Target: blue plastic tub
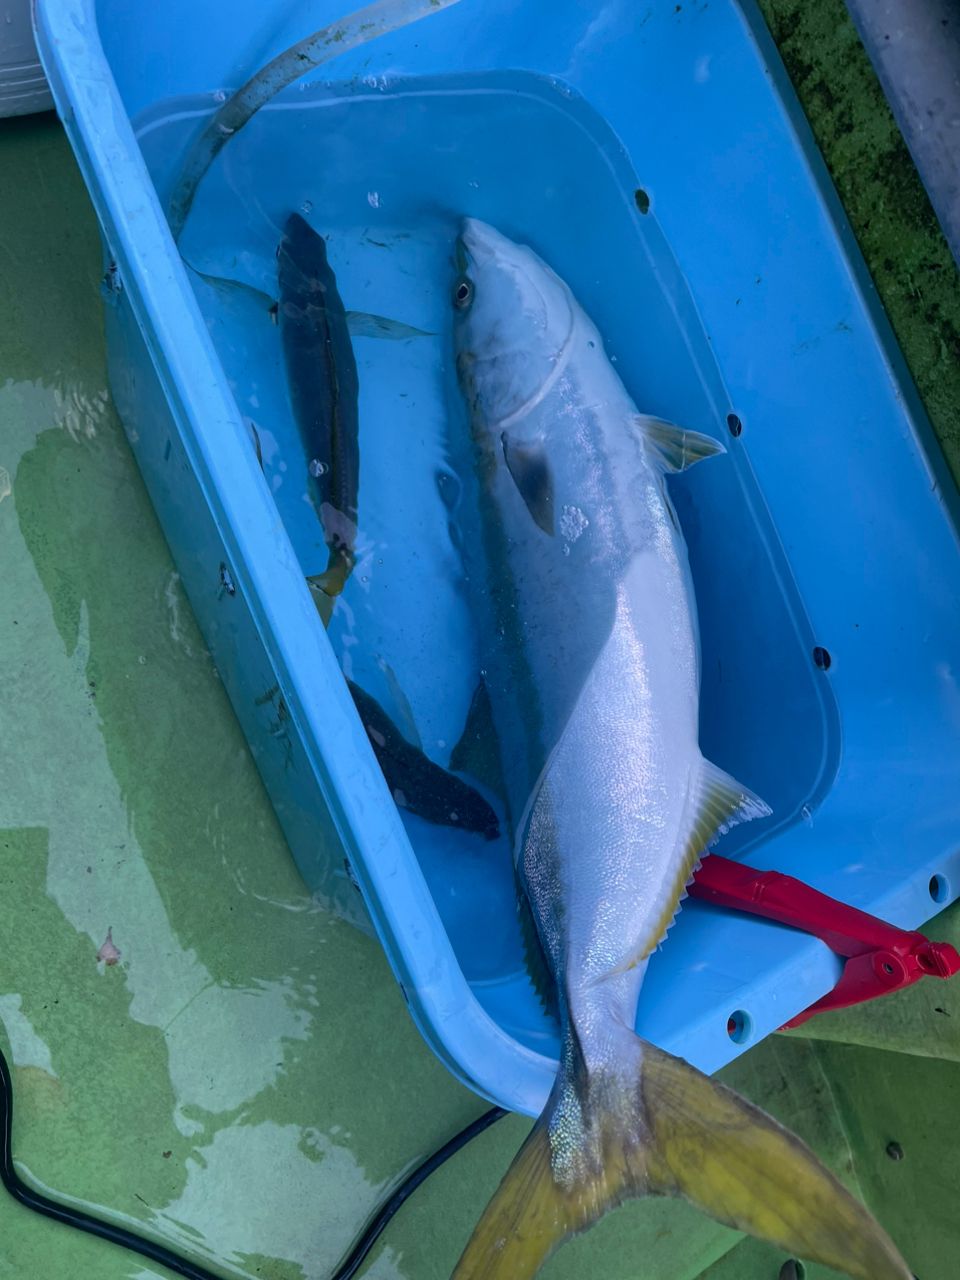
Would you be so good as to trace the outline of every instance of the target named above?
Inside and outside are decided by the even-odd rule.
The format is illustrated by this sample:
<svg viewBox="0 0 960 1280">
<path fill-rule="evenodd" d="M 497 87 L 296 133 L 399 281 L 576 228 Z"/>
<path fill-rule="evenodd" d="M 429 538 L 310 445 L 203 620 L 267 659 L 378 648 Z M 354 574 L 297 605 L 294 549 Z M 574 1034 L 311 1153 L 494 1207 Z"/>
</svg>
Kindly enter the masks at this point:
<svg viewBox="0 0 960 1280">
<path fill-rule="evenodd" d="M 303 497 L 302 457 L 285 399 L 279 341 L 250 291 L 208 288 L 183 268 L 159 203 L 184 146 L 220 97 L 281 48 L 341 13 L 331 0 L 262 4 L 260 0 L 37 0 L 39 49 L 104 230 L 107 334 L 113 393 L 195 610 L 307 884 L 336 912 L 376 930 L 425 1039 L 464 1083 L 514 1110 L 539 1112 L 555 1072 L 556 1036 L 524 974 L 508 848 L 402 816 L 387 790 L 341 677 L 339 663 L 395 712 L 402 687 L 428 750 L 445 765 L 478 677 L 437 470 L 447 410 L 449 260 L 456 217 L 469 212 L 530 243 L 567 280 L 600 329 L 638 405 L 727 440 L 729 460 L 697 469 L 674 485 L 698 592 L 704 660 L 703 751 L 766 798 L 774 817 L 731 834 L 721 851 L 806 878 L 820 889 L 913 928 L 960 892 L 960 648 L 957 624 L 960 570 L 951 485 L 787 80 L 752 4 L 470 0 L 324 67 L 325 76 L 289 90 L 229 144 L 202 187 L 182 244 L 195 267 L 270 290 L 280 225 L 298 207 L 324 233 L 347 307 L 388 314 L 438 334 L 409 344 L 357 341 L 361 385 L 361 560 L 328 638 L 303 580 L 326 564 L 318 526 Z M 824 994 L 840 966 L 821 944 L 770 924 L 690 903 L 651 966 L 638 1013 L 638 1031 L 710 1072 Z M 250 420 L 266 442 L 262 474 L 250 444 Z"/>
</svg>

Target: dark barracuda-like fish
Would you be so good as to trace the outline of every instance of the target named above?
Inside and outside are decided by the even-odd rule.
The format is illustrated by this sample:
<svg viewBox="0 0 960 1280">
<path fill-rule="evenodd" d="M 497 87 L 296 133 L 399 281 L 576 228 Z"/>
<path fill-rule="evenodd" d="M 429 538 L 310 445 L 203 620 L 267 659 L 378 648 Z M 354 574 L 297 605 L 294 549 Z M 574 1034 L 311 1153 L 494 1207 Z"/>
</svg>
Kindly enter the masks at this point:
<svg viewBox="0 0 960 1280">
<path fill-rule="evenodd" d="M 352 681 L 348 681 L 348 687 L 383 773 L 397 805 L 434 824 L 462 829 L 480 834 L 490 841 L 499 836 L 499 822 L 493 809 L 473 787 L 435 763 L 401 734 L 379 703 Z"/>
<path fill-rule="evenodd" d="M 290 399 L 307 457 L 312 497 L 329 551 L 327 571 L 310 579 L 311 588 L 333 598 L 341 592 L 354 566 L 358 511 L 359 466 L 358 373 L 346 314 L 327 255 L 325 242 L 297 212 L 289 215 L 278 251 L 279 310 L 278 314 Z"/>
<path fill-rule="evenodd" d="M 350 330 L 372 337 L 411 337 L 423 332 L 380 317 L 345 312 L 323 240 L 297 212 L 288 218 L 278 253 L 279 321 L 291 402 L 305 452 L 314 504 L 323 527 L 329 555 L 327 571 L 308 580 L 324 624 L 328 624 L 336 595 L 340 594 L 355 564 L 359 482 L 358 377 Z M 432 823 L 463 829 L 494 839 L 499 833 L 499 821 L 491 805 L 468 783 L 437 765 L 401 734 L 380 704 L 360 687 L 348 679 L 348 687 L 386 781 L 397 805 Z"/>
<path fill-rule="evenodd" d="M 532 251 L 469 218 L 458 243 L 464 271 L 454 285 L 457 368 L 471 415 L 473 455 L 463 474 L 464 490 L 475 494 L 477 536 L 464 538 L 493 720 L 502 749 L 518 872 L 556 988 L 562 1029 L 561 1063 L 550 1099 L 479 1223 L 454 1273 L 454 1280 L 529 1280 L 554 1246 L 630 1196 L 681 1195 L 721 1221 L 863 1280 L 910 1280 L 910 1271 L 878 1224 L 797 1138 L 739 1096 L 634 1034 L 637 1001 L 649 957 L 663 939 L 698 861 L 714 838 L 731 825 L 770 813 L 762 801 L 703 757 L 698 744 L 699 638 L 686 546 L 665 487 L 665 476 L 723 451 L 717 441 L 640 414 L 605 354 L 600 335 L 565 285 Z"/>
</svg>

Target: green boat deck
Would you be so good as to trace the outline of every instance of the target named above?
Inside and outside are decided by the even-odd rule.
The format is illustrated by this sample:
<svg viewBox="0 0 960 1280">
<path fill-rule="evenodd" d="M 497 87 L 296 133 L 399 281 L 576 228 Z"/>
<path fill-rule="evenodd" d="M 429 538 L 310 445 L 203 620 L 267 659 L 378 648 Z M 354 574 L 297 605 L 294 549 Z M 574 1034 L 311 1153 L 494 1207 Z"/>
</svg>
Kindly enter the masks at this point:
<svg viewBox="0 0 960 1280">
<path fill-rule="evenodd" d="M 14 1068 L 14 1152 L 22 1174 L 39 1188 L 152 1234 L 225 1275 L 273 1280 L 325 1280 L 375 1208 L 413 1164 L 486 1108 L 441 1068 L 420 1039 L 377 944 L 323 912 L 307 897 L 184 595 L 107 391 L 99 297 L 100 251 L 91 207 L 58 122 L 50 116 L 0 123 L 0 1044 Z M 954 1136 L 960 1115 L 960 986 L 931 981 L 874 1006 L 815 1020 L 800 1033 L 768 1039 L 723 1073 L 726 1080 L 797 1129 L 868 1202 L 924 1280 L 947 1280 L 960 1250 L 960 1165 Z M 840 0 L 764 0 L 763 8 L 802 98 L 948 460 L 960 477 L 960 295 L 956 270 Z M 543 1280 L 792 1280 L 827 1280 L 825 1268 L 791 1269 L 784 1255 L 709 1222 L 681 1203 L 628 1204 L 552 1258 Z M 449 1162 L 397 1215 L 361 1273 L 377 1280 L 446 1280 L 473 1225 L 530 1123 L 510 1116 Z M 39 1218 L 0 1193 L 0 1279 L 147 1280 L 169 1274 L 115 1247 Z M 960 911 L 951 909 L 930 926 L 931 935 L 960 943 Z M 111 965 L 96 957 L 109 932 L 121 956 Z"/>
</svg>

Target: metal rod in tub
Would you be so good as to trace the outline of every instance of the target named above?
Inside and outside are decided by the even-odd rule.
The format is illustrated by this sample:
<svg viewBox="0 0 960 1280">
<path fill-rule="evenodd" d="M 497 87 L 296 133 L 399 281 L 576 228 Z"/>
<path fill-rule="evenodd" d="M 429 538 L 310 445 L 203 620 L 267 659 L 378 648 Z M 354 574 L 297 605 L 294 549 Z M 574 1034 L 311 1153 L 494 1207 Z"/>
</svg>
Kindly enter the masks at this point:
<svg viewBox="0 0 960 1280">
<path fill-rule="evenodd" d="M 372 4 L 320 29 L 279 54 L 257 72 L 219 108 L 196 140 L 187 155 L 170 199 L 168 219 L 175 240 L 179 240 L 199 184 L 210 165 L 227 141 L 246 125 L 256 112 L 279 92 L 311 70 L 349 50 L 460 2 L 456 0 L 376 0 Z"/>
</svg>

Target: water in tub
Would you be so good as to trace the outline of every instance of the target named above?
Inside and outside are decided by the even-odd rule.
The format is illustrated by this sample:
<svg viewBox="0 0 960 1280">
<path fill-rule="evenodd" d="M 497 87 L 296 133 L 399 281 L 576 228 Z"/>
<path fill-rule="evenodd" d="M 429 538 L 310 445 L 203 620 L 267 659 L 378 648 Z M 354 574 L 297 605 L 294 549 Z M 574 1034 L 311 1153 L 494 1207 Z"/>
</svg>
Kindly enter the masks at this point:
<svg viewBox="0 0 960 1280">
<path fill-rule="evenodd" d="M 360 483 L 356 562 L 330 621 L 329 634 L 345 675 L 366 690 L 439 766 L 464 766 L 506 817 L 489 751 L 460 745 L 483 665 L 463 554 L 462 452 L 470 433 L 455 373 L 451 310 L 458 230 L 466 213 L 533 247 L 561 276 L 598 327 L 608 357 L 643 410 L 719 435 L 727 408 L 722 385 L 679 270 L 626 154 L 590 105 L 552 80 L 519 71 L 433 79 L 373 78 L 287 90 L 223 150 L 202 183 L 180 244 L 185 258 L 200 272 L 250 287 L 226 288 L 189 274 L 239 407 L 259 441 L 264 474 L 307 576 L 324 573 L 329 553 L 311 495 L 308 465 L 291 410 L 279 330 L 263 299 L 277 296 L 277 247 L 292 211 L 323 235 L 345 308 L 385 316 L 426 332 L 403 341 L 353 336 L 359 379 Z M 697 467 L 673 493 L 691 555 L 710 663 L 703 676 L 701 741 L 704 752 L 747 781 L 788 821 L 812 797 L 822 757 L 802 730 L 796 734 L 798 758 L 774 771 L 757 725 L 730 741 L 729 725 L 762 717 L 772 695 L 761 664 L 751 690 L 738 686 L 736 672 L 750 662 L 726 626 L 728 594 L 757 579 L 756 533 L 737 533 L 756 519 L 734 467 L 700 480 Z M 499 844 L 404 814 L 408 831 L 468 978 L 490 1012 L 529 1045 L 556 1052 L 555 1027 L 542 1017 L 526 972 L 506 820 Z M 168 191 L 177 154 L 219 101 L 211 95 L 162 103 L 137 122 L 141 145 L 162 196 Z M 712 505 L 724 509 L 732 547 L 721 552 L 702 515 Z M 563 514 L 572 543 L 576 516 Z"/>
</svg>

